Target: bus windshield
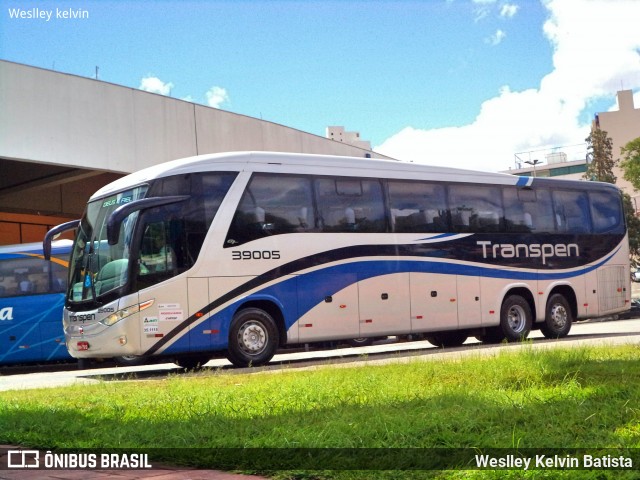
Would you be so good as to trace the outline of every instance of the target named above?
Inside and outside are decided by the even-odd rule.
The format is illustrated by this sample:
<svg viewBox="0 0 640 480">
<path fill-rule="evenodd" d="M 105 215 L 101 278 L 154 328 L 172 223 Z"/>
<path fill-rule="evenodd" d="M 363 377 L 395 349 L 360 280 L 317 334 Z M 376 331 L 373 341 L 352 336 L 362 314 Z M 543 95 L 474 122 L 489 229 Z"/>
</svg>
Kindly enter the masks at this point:
<svg viewBox="0 0 640 480">
<path fill-rule="evenodd" d="M 99 199 L 89 203 L 79 226 L 71 256 L 70 267 L 70 284 L 68 302 L 90 302 L 125 285 L 128 280 L 129 247 L 134 225 L 138 216 L 138 211 L 132 214 L 123 221 L 117 245 L 109 245 L 107 239 L 107 222 L 112 212 L 121 205 L 144 197 L 148 186 L 139 186 L 106 198 Z"/>
</svg>

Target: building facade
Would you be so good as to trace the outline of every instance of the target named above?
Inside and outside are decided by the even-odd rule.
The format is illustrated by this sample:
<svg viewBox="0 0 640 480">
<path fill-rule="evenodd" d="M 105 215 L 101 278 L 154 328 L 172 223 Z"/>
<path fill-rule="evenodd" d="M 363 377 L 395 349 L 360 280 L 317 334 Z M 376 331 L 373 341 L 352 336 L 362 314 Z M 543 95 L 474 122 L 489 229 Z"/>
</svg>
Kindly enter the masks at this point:
<svg viewBox="0 0 640 480">
<path fill-rule="evenodd" d="M 634 104 L 633 93 L 631 90 L 622 90 L 617 93 L 618 110 L 600 113 L 596 114 L 591 128 L 597 128 L 607 132 L 608 137 L 612 139 L 612 151 L 614 160 L 621 159 L 621 148 L 625 146 L 628 142 L 640 137 L 640 108 L 635 108 Z M 613 172 L 617 179 L 616 184 L 631 196 L 636 212 L 640 212 L 640 192 L 634 190 L 633 186 L 627 181 L 623 179 L 623 172 L 619 167 L 615 167 Z"/>
<path fill-rule="evenodd" d="M 103 185 L 131 172 L 156 164 L 179 158 L 202 154 L 230 151 L 273 151 L 324 154 L 344 156 L 388 158 L 372 151 L 368 145 L 336 141 L 271 122 L 111 83 L 0 60 L 0 244 L 22 243 L 41 240 L 49 227 L 80 216 L 90 195 Z"/>
<path fill-rule="evenodd" d="M 584 180 L 583 176 L 587 169 L 587 143 L 571 146 L 516 154 L 516 167 L 511 169 L 506 172 L 523 176 L 540 176 Z M 635 108 L 632 90 L 622 90 L 617 93 L 618 110 L 597 113 L 592 124 L 592 129 L 598 128 L 607 132 L 608 137 L 612 139 L 612 152 L 614 161 L 621 159 L 621 148 L 634 139 L 640 137 L 640 108 Z M 631 184 L 623 179 L 623 172 L 619 167 L 615 167 L 613 173 L 617 178 L 616 185 L 631 196 L 636 212 L 640 212 L 640 192 L 634 190 Z"/>
<path fill-rule="evenodd" d="M 353 131 L 345 131 L 344 126 L 330 126 L 326 128 L 326 138 L 342 143 L 350 145 L 366 150 L 371 150 L 371 146 L 370 141 L 362 140 L 359 132 Z"/>
</svg>

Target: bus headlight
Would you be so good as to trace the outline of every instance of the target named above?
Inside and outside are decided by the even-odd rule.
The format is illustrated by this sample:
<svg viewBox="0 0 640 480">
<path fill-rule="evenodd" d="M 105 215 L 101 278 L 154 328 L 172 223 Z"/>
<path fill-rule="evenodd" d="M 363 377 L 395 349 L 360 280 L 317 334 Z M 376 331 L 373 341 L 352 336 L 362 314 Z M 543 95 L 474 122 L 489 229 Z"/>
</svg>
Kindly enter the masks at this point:
<svg viewBox="0 0 640 480">
<path fill-rule="evenodd" d="M 111 314 L 99 322 L 107 326 L 111 326 L 125 318 L 126 318 L 145 309 L 150 307 L 154 303 L 153 299 L 148 301 L 140 304 L 136 304 Z"/>
</svg>

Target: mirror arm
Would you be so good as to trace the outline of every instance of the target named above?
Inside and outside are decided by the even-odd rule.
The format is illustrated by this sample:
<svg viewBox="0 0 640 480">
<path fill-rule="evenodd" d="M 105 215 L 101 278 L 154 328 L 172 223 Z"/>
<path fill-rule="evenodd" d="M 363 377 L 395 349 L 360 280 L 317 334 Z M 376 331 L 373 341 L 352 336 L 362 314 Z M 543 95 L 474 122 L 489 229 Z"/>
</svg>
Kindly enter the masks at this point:
<svg viewBox="0 0 640 480">
<path fill-rule="evenodd" d="M 80 225 L 80 220 L 78 219 L 61 224 L 54 227 L 48 231 L 45 235 L 43 242 L 43 253 L 45 260 L 49 261 L 51 257 L 52 245 L 53 238 L 57 235 L 65 231 L 71 230 L 76 228 Z"/>
</svg>

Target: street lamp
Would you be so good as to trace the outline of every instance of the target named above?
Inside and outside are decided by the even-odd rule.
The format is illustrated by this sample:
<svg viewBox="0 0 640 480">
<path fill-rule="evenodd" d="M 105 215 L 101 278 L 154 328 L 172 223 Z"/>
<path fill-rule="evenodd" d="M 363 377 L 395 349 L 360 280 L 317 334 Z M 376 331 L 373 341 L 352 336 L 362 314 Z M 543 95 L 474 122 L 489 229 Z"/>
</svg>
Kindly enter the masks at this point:
<svg viewBox="0 0 640 480">
<path fill-rule="evenodd" d="M 531 160 L 523 162 L 525 163 L 533 166 L 533 176 L 536 177 L 536 165 L 540 163 L 541 163 L 541 161 L 537 159 Z"/>
</svg>

